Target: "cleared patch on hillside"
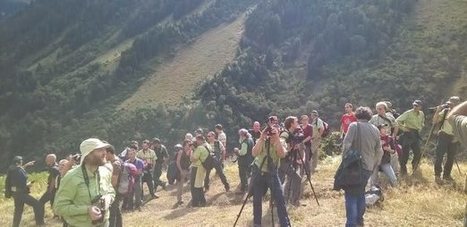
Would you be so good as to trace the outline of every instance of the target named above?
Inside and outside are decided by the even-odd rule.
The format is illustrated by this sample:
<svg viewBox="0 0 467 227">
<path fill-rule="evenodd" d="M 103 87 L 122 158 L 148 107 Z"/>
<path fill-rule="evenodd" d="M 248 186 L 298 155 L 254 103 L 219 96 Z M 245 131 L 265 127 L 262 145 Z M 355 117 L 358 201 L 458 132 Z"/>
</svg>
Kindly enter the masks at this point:
<svg viewBox="0 0 467 227">
<path fill-rule="evenodd" d="M 132 109 L 146 107 L 154 107 L 160 104 L 165 104 L 174 105 L 180 103 L 184 97 L 189 97 L 200 83 L 222 69 L 228 63 L 234 59 L 237 47 L 243 31 L 243 27 L 246 16 L 242 15 L 234 21 L 229 24 L 223 24 L 203 34 L 191 45 L 178 51 L 173 59 L 160 65 L 156 70 L 138 89 L 134 94 L 120 105 L 118 109 Z"/>
<path fill-rule="evenodd" d="M 431 162 L 424 161 L 421 166 L 421 174 L 402 179 L 399 188 L 391 188 L 387 186 L 387 179 L 382 178 L 385 200 L 381 206 L 367 209 L 365 216 L 365 226 L 462 226 L 462 220 L 467 196 L 463 193 L 464 175 L 459 174 L 455 167 L 451 173 L 456 183 L 440 186 L 434 183 L 433 166 Z M 188 185 L 185 185 L 183 197 L 184 205 L 175 208 L 176 198 L 176 190 L 174 186 L 169 186 L 166 191 L 160 190 L 156 193 L 161 197 L 146 203 L 140 212 L 127 213 L 123 214 L 124 226 L 232 226 L 241 207 L 243 198 L 234 192 L 235 188 L 239 183 L 237 163 L 226 163 L 226 174 L 232 188 L 232 192 L 225 192 L 223 186 L 218 177 L 214 175 L 215 171 L 211 172 L 211 188 L 206 195 L 208 206 L 203 208 L 186 207 L 191 197 Z M 316 175 L 312 177 L 312 182 L 321 205 L 318 207 L 312 195 L 309 184 L 305 184 L 304 198 L 300 201 L 307 206 L 298 207 L 288 206 L 288 211 L 293 226 L 344 226 L 345 220 L 344 197 L 342 192 L 332 191 L 333 177 L 341 157 L 329 157 L 320 162 L 319 169 Z M 4 211 L 0 216 L 0 226 L 7 226 L 11 225 L 13 210 L 13 200 L 1 197 L 0 209 Z M 30 180 L 34 179 L 37 183 L 32 192 L 33 197 L 39 198 L 46 186 L 46 173 L 32 174 Z M 238 226 L 252 226 L 252 202 L 248 201 L 239 220 Z M 29 206 L 25 206 L 22 225 L 27 226 L 32 226 L 34 222 L 32 210 Z M 271 220 L 270 211 L 267 198 L 263 203 L 263 226 L 270 226 Z M 51 209 L 47 203 L 46 208 L 46 218 L 47 226 L 62 226 L 57 219 L 52 219 Z M 467 171 L 467 163 L 459 162 L 462 171 Z M 275 222 L 278 227 L 277 212 L 274 211 Z M 4 179 L 0 176 L 0 189 L 3 189 L 2 184 Z M 148 195 L 146 186 L 143 187 Z"/>
</svg>

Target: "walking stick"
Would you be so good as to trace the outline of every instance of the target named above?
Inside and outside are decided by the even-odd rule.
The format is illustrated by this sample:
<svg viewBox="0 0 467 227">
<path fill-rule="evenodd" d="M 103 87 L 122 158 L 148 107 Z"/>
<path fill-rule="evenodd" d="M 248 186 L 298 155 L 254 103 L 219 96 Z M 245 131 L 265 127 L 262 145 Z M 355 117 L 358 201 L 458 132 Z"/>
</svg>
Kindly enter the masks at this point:
<svg viewBox="0 0 467 227">
<path fill-rule="evenodd" d="M 459 174 L 462 175 L 462 172 L 458 163 L 457 159 L 454 157 L 454 160 L 458 170 Z"/>
</svg>

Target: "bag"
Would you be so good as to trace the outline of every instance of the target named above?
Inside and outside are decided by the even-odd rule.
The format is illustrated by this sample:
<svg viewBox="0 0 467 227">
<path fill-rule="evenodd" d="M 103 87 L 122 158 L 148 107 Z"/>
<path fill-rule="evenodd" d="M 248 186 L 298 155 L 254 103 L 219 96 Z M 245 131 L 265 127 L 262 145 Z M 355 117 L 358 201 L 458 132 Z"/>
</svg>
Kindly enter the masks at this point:
<svg viewBox="0 0 467 227">
<path fill-rule="evenodd" d="M 117 189 L 117 192 L 119 195 L 126 196 L 132 193 L 134 188 L 135 180 L 135 179 L 138 174 L 137 168 L 134 164 L 124 162 L 126 163 L 122 163 L 122 168 L 121 173 L 119 177 Z"/>
<path fill-rule="evenodd" d="M 215 160 L 212 156 L 210 151 L 207 146 L 204 146 L 208 152 L 208 155 L 204 162 L 202 162 L 203 167 L 208 171 L 214 168 L 215 164 Z"/>
<path fill-rule="evenodd" d="M 361 138 L 360 137 L 360 128 L 357 122 L 357 135 L 356 133 L 357 143 L 353 142 L 350 150 L 346 152 L 344 156 L 334 177 L 334 185 L 333 190 L 347 189 L 352 187 L 359 186 L 366 183 L 365 181 L 367 180 L 363 173 L 363 168 L 362 157 L 360 151 Z M 355 136 L 354 139 L 355 142 Z"/>
<path fill-rule="evenodd" d="M 167 171 L 167 179 L 169 184 L 172 185 L 174 184 L 176 179 L 177 179 L 179 175 L 179 171 L 176 165 L 176 162 L 172 161 L 168 166 Z"/>
</svg>

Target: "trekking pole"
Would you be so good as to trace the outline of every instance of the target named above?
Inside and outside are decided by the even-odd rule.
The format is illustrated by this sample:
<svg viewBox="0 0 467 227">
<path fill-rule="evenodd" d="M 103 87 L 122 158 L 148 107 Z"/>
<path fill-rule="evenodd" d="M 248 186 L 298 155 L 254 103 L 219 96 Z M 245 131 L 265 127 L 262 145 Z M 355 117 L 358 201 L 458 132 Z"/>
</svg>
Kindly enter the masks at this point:
<svg viewBox="0 0 467 227">
<path fill-rule="evenodd" d="M 273 197 L 272 195 L 270 201 L 271 217 L 271 223 L 273 227 L 274 227 L 274 208 L 273 210 L 274 206 Z"/>
<path fill-rule="evenodd" d="M 307 174 L 307 179 L 309 183 L 312 190 L 313 196 L 314 196 L 318 206 L 320 206 L 320 204 L 317 197 L 313 186 L 311 182 L 311 177 L 309 171 L 308 172 L 307 168 L 303 168 L 305 169 L 306 176 Z M 300 160 L 303 160 L 301 155 L 299 151 L 298 153 Z"/>
</svg>

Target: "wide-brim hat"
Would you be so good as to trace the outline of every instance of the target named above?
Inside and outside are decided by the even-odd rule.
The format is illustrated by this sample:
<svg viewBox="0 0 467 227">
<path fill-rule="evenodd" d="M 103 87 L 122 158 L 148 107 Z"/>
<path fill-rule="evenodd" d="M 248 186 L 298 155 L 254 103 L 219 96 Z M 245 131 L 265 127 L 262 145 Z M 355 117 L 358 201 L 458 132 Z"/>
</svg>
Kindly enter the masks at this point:
<svg viewBox="0 0 467 227">
<path fill-rule="evenodd" d="M 111 145 L 100 140 L 96 138 L 90 138 L 85 140 L 80 144 L 81 158 L 81 163 L 79 164 L 83 164 L 83 162 L 86 156 L 90 154 L 93 151 L 97 149 L 103 148 L 107 148 L 111 146 Z"/>
</svg>

